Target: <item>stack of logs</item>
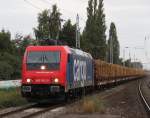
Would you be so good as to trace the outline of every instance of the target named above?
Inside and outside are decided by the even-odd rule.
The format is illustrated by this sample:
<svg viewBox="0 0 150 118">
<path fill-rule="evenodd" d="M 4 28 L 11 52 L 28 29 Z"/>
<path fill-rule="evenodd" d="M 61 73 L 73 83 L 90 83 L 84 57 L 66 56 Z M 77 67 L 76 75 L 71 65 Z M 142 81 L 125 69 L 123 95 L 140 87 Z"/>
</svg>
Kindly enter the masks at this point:
<svg viewBox="0 0 150 118">
<path fill-rule="evenodd" d="M 143 77 L 145 75 L 145 71 L 141 69 L 130 68 L 121 66 L 121 65 L 112 64 L 99 60 L 95 60 L 94 63 L 95 71 L 94 69 L 95 80 L 96 84 L 100 85 L 103 84 L 112 83 L 122 81 L 138 78 Z"/>
</svg>

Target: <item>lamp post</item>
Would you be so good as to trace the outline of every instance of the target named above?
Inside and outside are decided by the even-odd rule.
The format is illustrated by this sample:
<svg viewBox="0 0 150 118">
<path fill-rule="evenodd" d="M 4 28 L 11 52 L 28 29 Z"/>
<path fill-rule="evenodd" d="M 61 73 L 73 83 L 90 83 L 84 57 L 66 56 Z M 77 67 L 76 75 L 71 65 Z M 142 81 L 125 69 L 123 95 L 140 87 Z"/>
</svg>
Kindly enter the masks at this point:
<svg viewBox="0 0 150 118">
<path fill-rule="evenodd" d="M 110 40 L 110 46 L 109 47 L 110 51 L 109 58 L 109 62 L 113 64 L 113 39 L 111 35 Z"/>
<path fill-rule="evenodd" d="M 124 47 L 123 52 L 123 57 L 124 61 L 123 66 L 127 66 L 125 64 L 125 49 L 135 49 L 134 50 L 134 56 L 133 54 L 134 58 L 133 56 L 133 61 L 136 62 L 136 57 L 135 53 L 137 49 L 139 49 L 143 50 L 145 48 L 137 47 Z M 131 61 L 131 55 L 130 50 L 129 51 L 129 58 Z"/>
<path fill-rule="evenodd" d="M 123 66 L 127 66 L 125 64 L 125 49 L 128 49 L 130 47 L 124 47 L 123 52 L 123 58 L 124 62 L 123 60 Z"/>
</svg>

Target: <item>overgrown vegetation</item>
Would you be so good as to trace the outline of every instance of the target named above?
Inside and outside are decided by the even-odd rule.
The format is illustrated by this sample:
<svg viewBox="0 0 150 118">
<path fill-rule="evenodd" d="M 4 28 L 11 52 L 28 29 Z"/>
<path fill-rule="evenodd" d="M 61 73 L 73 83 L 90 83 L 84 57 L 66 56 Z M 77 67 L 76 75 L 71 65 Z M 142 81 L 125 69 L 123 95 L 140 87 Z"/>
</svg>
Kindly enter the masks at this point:
<svg viewBox="0 0 150 118">
<path fill-rule="evenodd" d="M 93 95 L 95 96 L 87 96 L 78 102 L 73 106 L 72 107 L 69 111 L 69 112 L 74 113 L 84 114 L 85 113 L 104 113 L 106 109 L 105 106 L 105 101 L 101 99 L 102 98 L 98 95 Z"/>
<path fill-rule="evenodd" d="M 0 109 L 9 107 L 18 106 L 25 104 L 27 104 L 27 101 L 23 98 L 21 96 L 20 92 L 20 88 L 12 88 L 8 89 L 0 89 Z"/>
<path fill-rule="evenodd" d="M 88 113 L 94 113 L 95 112 L 99 113 L 103 113 L 105 108 L 104 103 L 104 102 L 100 97 L 96 96 L 92 96 L 90 97 L 84 98 L 82 105 L 83 112 Z"/>
</svg>

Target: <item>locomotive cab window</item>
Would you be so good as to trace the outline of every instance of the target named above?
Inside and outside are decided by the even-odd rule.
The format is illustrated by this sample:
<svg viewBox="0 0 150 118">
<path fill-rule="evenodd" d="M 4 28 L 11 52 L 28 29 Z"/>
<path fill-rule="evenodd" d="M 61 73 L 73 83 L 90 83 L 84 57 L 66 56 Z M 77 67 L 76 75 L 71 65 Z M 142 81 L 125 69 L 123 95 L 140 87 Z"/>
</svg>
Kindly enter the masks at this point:
<svg viewBox="0 0 150 118">
<path fill-rule="evenodd" d="M 60 66 L 60 52 L 58 51 L 30 51 L 29 53 L 28 51 L 27 60 L 27 69 L 30 70 L 59 70 Z"/>
</svg>

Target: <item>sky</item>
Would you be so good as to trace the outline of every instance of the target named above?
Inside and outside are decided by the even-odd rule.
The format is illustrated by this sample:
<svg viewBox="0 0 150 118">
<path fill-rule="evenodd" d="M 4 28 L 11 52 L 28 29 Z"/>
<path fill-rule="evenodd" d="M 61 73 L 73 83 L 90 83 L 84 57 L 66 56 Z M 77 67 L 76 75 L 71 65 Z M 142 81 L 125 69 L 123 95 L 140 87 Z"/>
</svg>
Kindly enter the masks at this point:
<svg viewBox="0 0 150 118">
<path fill-rule="evenodd" d="M 144 63 L 144 67 L 146 68 L 150 68 L 150 48 L 149 50 L 150 40 L 150 0 L 104 0 L 104 11 L 106 15 L 106 22 L 107 30 L 106 34 L 108 39 L 108 34 L 111 21 L 112 23 L 113 21 L 116 25 L 118 35 L 118 39 L 120 43 L 120 55 L 121 57 L 125 57 L 127 60 L 130 56 L 133 62 L 134 60 L 138 61 L 142 61 Z M 62 14 L 62 19 L 66 20 L 70 18 L 73 22 L 74 24 L 76 19 L 76 15 L 78 12 L 80 19 L 80 26 L 83 31 L 87 17 L 86 12 L 88 1 L 89 0 L 0 0 L 0 29 L 4 28 L 4 29 L 8 30 L 12 33 L 12 37 L 14 37 L 16 33 L 21 33 L 19 34 L 25 35 L 29 34 L 33 35 L 33 28 L 37 26 L 37 19 L 38 13 L 47 8 L 51 8 L 52 5 L 56 3 L 57 4 L 59 9 Z M 123 52 L 125 52 L 124 55 L 126 56 L 123 56 Z"/>
</svg>

